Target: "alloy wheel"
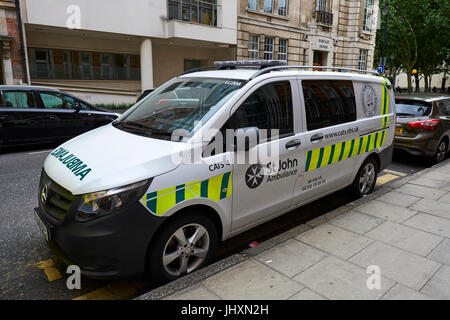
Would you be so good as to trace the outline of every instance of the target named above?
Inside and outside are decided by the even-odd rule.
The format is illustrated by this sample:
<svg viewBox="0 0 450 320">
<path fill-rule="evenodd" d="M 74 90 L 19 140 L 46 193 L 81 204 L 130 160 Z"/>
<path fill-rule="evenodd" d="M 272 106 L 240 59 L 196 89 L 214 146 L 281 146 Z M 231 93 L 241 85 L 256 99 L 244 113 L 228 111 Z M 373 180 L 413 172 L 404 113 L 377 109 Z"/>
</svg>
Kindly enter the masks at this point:
<svg viewBox="0 0 450 320">
<path fill-rule="evenodd" d="M 369 194 L 372 189 L 376 176 L 376 171 L 375 167 L 373 163 L 369 162 L 364 167 L 361 173 L 359 181 L 359 190 L 361 195 L 365 195 Z"/>
<path fill-rule="evenodd" d="M 193 272 L 202 264 L 206 257 L 210 248 L 210 237 L 206 228 L 199 224 L 188 224 L 178 229 L 168 240 L 164 248 L 162 259 L 162 263 L 167 273 L 177 277 L 186 273 Z"/>
</svg>

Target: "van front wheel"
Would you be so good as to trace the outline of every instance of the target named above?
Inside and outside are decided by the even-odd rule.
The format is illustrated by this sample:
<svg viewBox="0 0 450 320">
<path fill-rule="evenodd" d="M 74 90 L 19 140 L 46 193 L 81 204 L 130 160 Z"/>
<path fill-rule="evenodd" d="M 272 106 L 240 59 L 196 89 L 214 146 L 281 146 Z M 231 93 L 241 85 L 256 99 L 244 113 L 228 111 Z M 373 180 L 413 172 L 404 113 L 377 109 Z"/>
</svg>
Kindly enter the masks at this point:
<svg viewBox="0 0 450 320">
<path fill-rule="evenodd" d="M 378 164 L 374 158 L 368 158 L 363 164 L 357 174 L 352 184 L 351 188 L 355 196 L 362 197 L 369 194 L 373 191 L 375 187 L 378 174 L 377 168 Z"/>
<path fill-rule="evenodd" d="M 206 216 L 201 214 L 194 214 L 186 212 L 163 229 L 159 234 L 151 247 L 148 255 L 149 259 L 147 263 L 150 279 L 155 282 L 165 282 L 174 280 L 187 274 L 195 271 L 208 264 L 214 256 L 218 242 L 218 233 L 213 221 Z"/>
</svg>

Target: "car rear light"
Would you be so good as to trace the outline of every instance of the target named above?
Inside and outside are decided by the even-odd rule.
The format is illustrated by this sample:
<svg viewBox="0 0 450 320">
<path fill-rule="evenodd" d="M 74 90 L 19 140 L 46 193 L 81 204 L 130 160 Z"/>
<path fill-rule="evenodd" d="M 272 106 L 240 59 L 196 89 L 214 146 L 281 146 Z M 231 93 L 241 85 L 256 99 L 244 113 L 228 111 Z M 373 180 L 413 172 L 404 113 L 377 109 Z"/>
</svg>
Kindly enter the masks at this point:
<svg viewBox="0 0 450 320">
<path fill-rule="evenodd" d="M 427 120 L 423 121 L 409 122 L 408 124 L 410 127 L 423 129 L 430 130 L 434 130 L 436 126 L 440 123 L 440 121 L 439 119 L 435 119 L 433 120 Z"/>
</svg>

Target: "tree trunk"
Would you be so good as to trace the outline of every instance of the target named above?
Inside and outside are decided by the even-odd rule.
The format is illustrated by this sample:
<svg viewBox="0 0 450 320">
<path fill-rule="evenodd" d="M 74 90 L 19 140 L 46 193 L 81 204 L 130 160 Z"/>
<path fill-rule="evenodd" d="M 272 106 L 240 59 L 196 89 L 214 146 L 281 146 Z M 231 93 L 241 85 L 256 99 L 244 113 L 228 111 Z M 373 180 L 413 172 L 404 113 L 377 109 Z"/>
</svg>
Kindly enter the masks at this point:
<svg viewBox="0 0 450 320">
<path fill-rule="evenodd" d="M 408 89 L 408 93 L 411 94 L 412 92 L 412 74 L 411 72 L 407 72 L 407 79 Z"/>
<path fill-rule="evenodd" d="M 419 74 L 417 73 L 414 75 L 416 87 L 415 92 L 420 92 L 420 83 Z"/>
<path fill-rule="evenodd" d="M 424 84 L 425 82 L 424 92 L 429 92 L 429 77 L 428 73 L 424 72 Z"/>
</svg>

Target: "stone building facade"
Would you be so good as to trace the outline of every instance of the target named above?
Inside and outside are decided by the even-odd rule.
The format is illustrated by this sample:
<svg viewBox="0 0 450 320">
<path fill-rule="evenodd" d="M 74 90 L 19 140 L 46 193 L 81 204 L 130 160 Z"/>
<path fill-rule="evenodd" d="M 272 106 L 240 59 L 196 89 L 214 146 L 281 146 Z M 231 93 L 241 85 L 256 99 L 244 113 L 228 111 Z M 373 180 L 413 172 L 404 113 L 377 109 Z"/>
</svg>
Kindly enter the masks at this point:
<svg viewBox="0 0 450 320">
<path fill-rule="evenodd" d="M 0 84 L 9 85 L 19 84 L 25 82 L 27 78 L 24 63 L 25 60 L 22 55 L 22 51 L 21 42 L 24 43 L 19 30 L 20 24 L 20 20 L 17 15 L 18 9 L 16 6 L 17 2 L 13 0 L 6 1 L 0 1 L 0 70 Z"/>
<path fill-rule="evenodd" d="M 378 13 L 378 0 L 240 0 L 238 11 L 238 37 L 236 53 L 238 60 L 249 59 L 286 59 L 289 65 L 316 65 L 342 67 L 371 70 L 373 63 Z"/>
</svg>

